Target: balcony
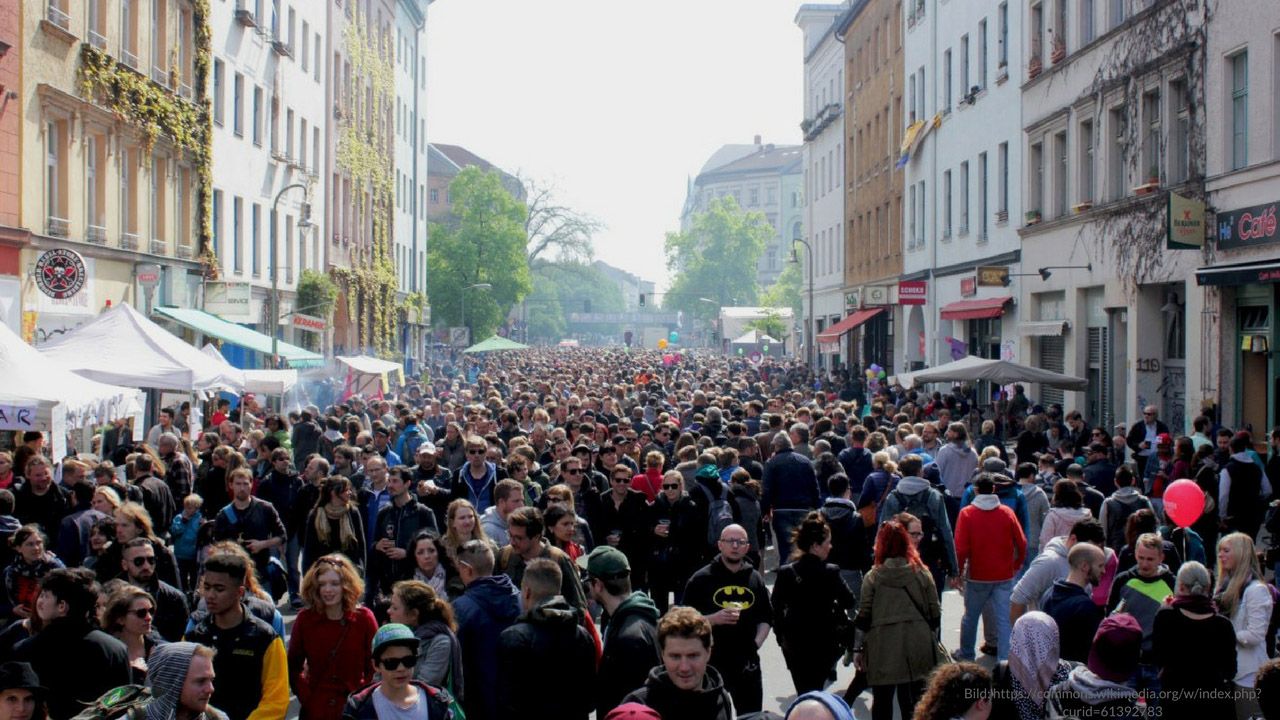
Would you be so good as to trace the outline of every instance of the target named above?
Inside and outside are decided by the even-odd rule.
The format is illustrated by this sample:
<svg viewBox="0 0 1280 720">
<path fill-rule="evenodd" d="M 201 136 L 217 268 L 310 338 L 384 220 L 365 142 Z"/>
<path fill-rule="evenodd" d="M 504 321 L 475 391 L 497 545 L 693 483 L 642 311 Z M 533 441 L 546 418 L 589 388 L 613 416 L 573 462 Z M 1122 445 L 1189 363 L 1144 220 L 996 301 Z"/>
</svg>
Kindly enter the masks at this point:
<svg viewBox="0 0 1280 720">
<path fill-rule="evenodd" d="M 169 75 L 168 71 L 161 67 L 153 66 L 151 70 L 151 77 L 152 81 L 164 87 L 169 87 Z"/>
<path fill-rule="evenodd" d="M 165 255 L 168 251 L 167 243 L 164 239 L 153 238 L 150 242 L 150 253 L 156 255 Z"/>
<path fill-rule="evenodd" d="M 239 6 L 235 11 L 235 19 L 238 24 L 247 28 L 258 28 L 258 23 L 253 11 Z"/>
<path fill-rule="evenodd" d="M 293 54 L 292 47 L 288 44 L 278 39 L 272 41 L 272 50 L 278 55 L 292 58 Z"/>
<path fill-rule="evenodd" d="M 125 250 L 137 251 L 140 246 L 140 238 L 136 233 L 126 232 L 122 232 L 120 240 L 120 247 Z"/>
<path fill-rule="evenodd" d="M 125 66 L 137 72 L 140 72 L 139 65 L 139 61 L 136 55 L 126 49 L 122 48 L 120 54 L 120 62 Z"/>
<path fill-rule="evenodd" d="M 93 46 L 101 50 L 106 50 L 106 38 L 100 33 L 95 30 L 90 29 L 88 32 L 88 42 Z"/>
<path fill-rule="evenodd" d="M 192 101 L 194 100 L 193 88 L 189 84 L 181 83 L 178 87 L 178 92 L 179 96 L 187 100 Z"/>
<path fill-rule="evenodd" d="M 97 245 L 105 245 L 107 239 L 105 227 L 98 225 L 88 225 L 86 229 L 86 234 L 85 238 L 87 242 Z"/>
<path fill-rule="evenodd" d="M 63 238 L 65 239 L 68 235 L 69 229 L 69 220 L 50 215 L 47 218 L 47 223 L 46 227 L 47 233 L 50 237 Z"/>
<path fill-rule="evenodd" d="M 192 259 L 194 256 L 194 247 L 187 244 L 179 244 L 177 247 L 177 256 L 181 259 Z"/>
</svg>

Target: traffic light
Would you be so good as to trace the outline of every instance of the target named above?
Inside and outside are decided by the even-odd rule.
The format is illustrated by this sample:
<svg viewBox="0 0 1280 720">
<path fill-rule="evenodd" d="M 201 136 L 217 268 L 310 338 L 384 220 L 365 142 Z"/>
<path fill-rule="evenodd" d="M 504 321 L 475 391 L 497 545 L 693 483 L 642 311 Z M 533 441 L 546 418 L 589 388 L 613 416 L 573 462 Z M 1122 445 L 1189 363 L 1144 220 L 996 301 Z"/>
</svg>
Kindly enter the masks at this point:
<svg viewBox="0 0 1280 720">
<path fill-rule="evenodd" d="M 646 303 L 646 295 L 642 292 L 639 296 L 639 303 L 638 303 L 640 307 L 645 307 Z"/>
</svg>

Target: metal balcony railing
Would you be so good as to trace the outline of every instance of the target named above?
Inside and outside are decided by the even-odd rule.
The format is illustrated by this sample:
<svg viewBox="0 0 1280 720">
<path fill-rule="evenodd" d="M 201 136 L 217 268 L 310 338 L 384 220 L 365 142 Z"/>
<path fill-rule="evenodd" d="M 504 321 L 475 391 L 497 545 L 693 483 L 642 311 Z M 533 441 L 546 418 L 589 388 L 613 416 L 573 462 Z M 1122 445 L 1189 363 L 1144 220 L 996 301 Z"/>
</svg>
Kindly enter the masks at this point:
<svg viewBox="0 0 1280 720">
<path fill-rule="evenodd" d="M 69 231 L 69 220 L 51 215 L 47 216 L 47 232 L 50 237 L 66 238 Z"/>
<path fill-rule="evenodd" d="M 165 255 L 168 251 L 167 243 L 164 239 L 153 238 L 150 242 L 150 253 L 157 255 Z"/>
<path fill-rule="evenodd" d="M 98 225 L 88 225 L 86 229 L 86 241 L 93 244 L 100 245 L 105 245 L 107 239 L 105 227 Z"/>
<path fill-rule="evenodd" d="M 120 245 L 122 249 L 135 251 L 139 249 L 140 239 L 136 233 L 125 232 L 121 234 L 120 241 Z"/>
</svg>

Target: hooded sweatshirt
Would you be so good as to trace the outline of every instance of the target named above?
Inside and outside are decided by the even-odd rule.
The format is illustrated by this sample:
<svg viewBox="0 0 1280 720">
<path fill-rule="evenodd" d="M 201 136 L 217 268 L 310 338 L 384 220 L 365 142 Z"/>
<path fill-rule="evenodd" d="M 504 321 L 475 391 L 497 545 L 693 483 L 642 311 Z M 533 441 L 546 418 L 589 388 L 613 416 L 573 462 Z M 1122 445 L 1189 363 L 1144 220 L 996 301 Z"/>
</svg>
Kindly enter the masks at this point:
<svg viewBox="0 0 1280 720">
<path fill-rule="evenodd" d="M 1100 717 L 1108 715 L 1119 717 L 1131 714 L 1135 707 L 1138 692 L 1122 683 L 1111 682 L 1100 677 L 1083 664 L 1072 670 L 1067 680 L 1052 687 L 1047 694 L 1051 716 L 1078 717 Z"/>
<path fill-rule="evenodd" d="M 152 699 L 146 706 L 146 720 L 171 720 L 175 718 L 185 680 L 198 645 L 191 642 L 178 642 L 156 646 L 147 662 L 146 686 L 151 689 Z M 201 717 L 211 720 L 225 720 L 226 715 L 209 705 Z"/>
<path fill-rule="evenodd" d="M 660 614 L 647 594 L 637 591 L 625 598 L 610 616 L 603 619 L 603 651 L 596 680 L 596 706 L 598 714 L 602 716 L 618 704 L 627 693 L 643 684 L 650 670 L 661 663 L 656 627 Z"/>
<path fill-rule="evenodd" d="M 1143 631 L 1142 646 L 1143 659 L 1146 663 L 1152 647 L 1152 634 L 1155 616 L 1165 599 L 1173 594 L 1176 586 L 1176 577 L 1162 564 L 1154 578 L 1143 578 L 1136 567 L 1117 575 L 1112 586 L 1107 607 L 1108 612 L 1121 612 L 1131 614 L 1139 623 Z"/>
<path fill-rule="evenodd" d="M 1042 608 L 1043 604 L 1056 581 L 1066 578 L 1071 568 L 1067 559 L 1068 551 L 1065 537 L 1056 537 L 1049 541 L 1041 552 L 1033 560 L 1027 570 L 1015 585 L 1011 595 L 1011 603 L 1025 606 L 1028 611 Z"/>
<path fill-rule="evenodd" d="M 481 524 L 487 537 L 494 541 L 499 547 L 503 547 L 509 544 L 508 522 L 498 514 L 496 506 L 491 506 L 484 511 L 481 517 Z"/>
<path fill-rule="evenodd" d="M 530 720 L 586 720 L 594 705 L 592 695 L 586 692 L 545 693 L 546 686 L 558 678 L 589 678 L 595 670 L 595 647 L 592 638 L 581 624 L 582 612 L 557 595 L 535 604 L 513 625 L 501 633 L 498 651 L 500 682 L 498 686 L 501 717 L 518 717 Z M 549 658 L 555 658 L 554 668 L 544 662 Z"/>
<path fill-rule="evenodd" d="M 1001 499 L 996 494 L 983 494 L 976 497 L 971 505 L 962 508 L 958 516 L 955 537 L 957 559 L 961 569 L 968 565 L 968 579 L 980 582 L 1006 582 L 1013 578 L 1023 563 L 1027 549 L 1025 536 L 1014 512 L 1001 503 Z"/>
<path fill-rule="evenodd" d="M 1152 509 L 1151 501 L 1132 486 L 1117 488 L 1102 505 L 1099 520 L 1104 529 L 1107 547 L 1119 553 L 1125 544 L 1125 525 L 1128 517 L 1141 508 Z"/>
<path fill-rule="evenodd" d="M 520 612 L 520 594 L 507 575 L 479 577 L 466 587 L 465 593 L 454 602 L 458 639 L 463 651 L 466 717 L 481 720 L 498 717 L 498 649 L 500 633 L 514 623 Z"/>
<path fill-rule="evenodd" d="M 719 673 L 713 666 L 707 665 L 701 689 L 687 691 L 677 688 L 671 680 L 665 668 L 660 665 L 652 669 L 643 686 L 626 696 L 624 702 L 636 702 L 656 710 L 663 720 L 733 720 L 736 716 L 730 694 L 725 688 Z"/>
<path fill-rule="evenodd" d="M 953 497 L 960 497 L 978 464 L 978 455 L 968 443 L 958 443 L 952 442 L 944 445 L 940 448 L 934 461 L 938 467 L 942 484 L 946 487 L 947 494 Z"/>
<path fill-rule="evenodd" d="M 1078 521 L 1092 518 L 1092 512 L 1086 507 L 1076 508 L 1054 507 L 1049 510 L 1041 529 L 1040 540 L 1040 550 L 1044 549 L 1050 540 L 1056 537 L 1064 537 L 1070 535 L 1072 529 Z"/>
</svg>

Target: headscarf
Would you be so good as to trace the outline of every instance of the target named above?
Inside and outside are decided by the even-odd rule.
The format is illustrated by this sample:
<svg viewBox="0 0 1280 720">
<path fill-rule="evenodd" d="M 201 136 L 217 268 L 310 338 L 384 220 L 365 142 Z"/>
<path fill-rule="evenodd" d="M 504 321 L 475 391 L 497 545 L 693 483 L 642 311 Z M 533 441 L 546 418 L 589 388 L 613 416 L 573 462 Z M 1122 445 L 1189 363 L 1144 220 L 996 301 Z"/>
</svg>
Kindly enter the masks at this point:
<svg viewBox="0 0 1280 720">
<path fill-rule="evenodd" d="M 176 642 L 157 646 L 149 657 L 146 684 L 151 690 L 153 698 L 146 706 L 146 720 L 174 720 L 188 671 L 198 645 L 190 642 Z"/>
<path fill-rule="evenodd" d="M 1038 705 L 1042 705 L 1047 691 L 1058 668 L 1060 657 L 1059 630 L 1055 621 L 1044 612 L 1032 611 L 1020 616 L 1011 631 L 1008 665 L 1011 672 L 1031 700 Z"/>
<path fill-rule="evenodd" d="M 786 717 L 790 718 L 794 710 L 803 702 L 811 700 L 821 703 L 831 714 L 835 720 L 854 720 L 855 715 L 843 698 L 832 693 L 824 691 L 813 691 L 799 695 L 788 708 Z"/>
</svg>

